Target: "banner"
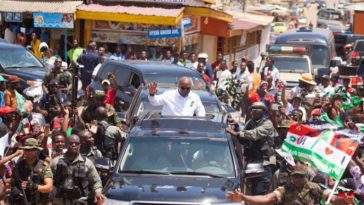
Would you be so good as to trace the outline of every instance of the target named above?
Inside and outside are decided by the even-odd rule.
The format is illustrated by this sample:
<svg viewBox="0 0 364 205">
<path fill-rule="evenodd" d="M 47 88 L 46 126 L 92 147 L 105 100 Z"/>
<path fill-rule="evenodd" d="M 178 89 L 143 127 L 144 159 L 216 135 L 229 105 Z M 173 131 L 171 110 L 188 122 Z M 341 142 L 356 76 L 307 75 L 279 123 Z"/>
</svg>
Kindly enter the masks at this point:
<svg viewBox="0 0 364 205">
<path fill-rule="evenodd" d="M 282 146 L 282 151 L 291 153 L 293 157 L 299 160 L 308 162 L 319 170 L 327 174 L 336 180 L 339 180 L 342 176 L 351 158 L 358 146 L 359 143 L 350 138 L 356 135 L 347 130 L 338 130 L 332 129 L 320 130 L 304 125 L 295 123 L 291 125 L 286 138 Z"/>
<path fill-rule="evenodd" d="M 181 35 L 181 29 L 175 28 L 173 29 L 158 29 L 148 30 L 148 38 L 151 39 L 168 38 L 180 37 Z"/>
<path fill-rule="evenodd" d="M 34 27 L 47 28 L 72 28 L 74 27 L 74 23 L 73 14 L 67 14 L 47 13 L 33 13 L 34 25 Z"/>
</svg>

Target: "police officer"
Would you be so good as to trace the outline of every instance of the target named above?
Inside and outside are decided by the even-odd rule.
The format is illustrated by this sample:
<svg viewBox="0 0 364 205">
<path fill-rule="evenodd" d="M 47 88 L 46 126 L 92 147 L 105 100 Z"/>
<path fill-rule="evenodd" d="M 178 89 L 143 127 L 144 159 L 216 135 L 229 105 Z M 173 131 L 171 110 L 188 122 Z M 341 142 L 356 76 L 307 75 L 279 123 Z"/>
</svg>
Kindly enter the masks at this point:
<svg viewBox="0 0 364 205">
<path fill-rule="evenodd" d="M 45 93 L 48 93 L 48 91 L 47 87 L 50 81 L 51 82 L 52 80 L 56 80 L 58 85 L 62 92 L 67 93 L 71 90 L 72 86 L 72 74 L 69 72 L 62 69 L 62 60 L 61 58 L 57 58 L 54 63 L 54 68 L 44 76 L 43 81 L 43 89 Z"/>
<path fill-rule="evenodd" d="M 264 175 L 258 178 L 254 178 L 250 180 L 251 188 L 251 193 L 254 195 L 262 195 L 268 193 L 271 180 L 272 179 L 273 169 L 276 163 L 274 147 L 274 127 L 272 123 L 269 119 L 265 119 L 264 116 L 265 112 L 267 112 L 267 107 L 261 102 L 255 102 L 248 108 L 251 112 L 252 119 L 247 122 L 243 131 L 237 132 L 230 128 L 226 128 L 226 131 L 234 136 L 237 136 L 240 141 L 245 147 L 245 153 L 248 162 L 256 162 L 263 163 L 264 169 Z"/>
<path fill-rule="evenodd" d="M 25 140 L 23 147 L 20 148 L 24 150 L 23 158 L 20 159 L 15 166 L 12 177 L 12 188 L 10 196 L 10 201 L 14 204 L 29 204 L 33 205 L 37 204 L 49 204 L 50 200 L 49 198 L 49 194 L 53 189 L 53 175 L 49 166 L 49 164 L 39 159 L 38 159 L 40 147 L 38 146 L 38 142 L 35 138 L 30 138 Z"/>
<path fill-rule="evenodd" d="M 76 135 L 71 135 L 68 140 L 67 149 L 66 153 L 51 160 L 51 168 L 54 174 L 54 184 L 56 188 L 56 192 L 55 199 L 53 204 L 60 205 L 89 204 L 94 204 L 96 201 L 102 204 L 106 197 L 102 193 L 102 185 L 101 180 L 93 163 L 88 158 L 84 157 L 80 153 L 80 138 Z"/>
<path fill-rule="evenodd" d="M 287 205 L 305 204 L 310 205 L 319 204 L 319 201 L 323 198 L 324 193 L 325 195 L 330 194 L 327 192 L 323 193 L 323 192 L 318 185 L 307 180 L 307 167 L 304 165 L 296 165 L 293 169 L 291 176 L 291 183 L 284 186 L 279 187 L 272 192 L 265 195 L 253 196 L 249 196 L 239 192 L 229 192 L 226 196 L 227 200 L 238 202 L 243 201 L 249 204 L 274 204 L 283 202 Z"/>
</svg>

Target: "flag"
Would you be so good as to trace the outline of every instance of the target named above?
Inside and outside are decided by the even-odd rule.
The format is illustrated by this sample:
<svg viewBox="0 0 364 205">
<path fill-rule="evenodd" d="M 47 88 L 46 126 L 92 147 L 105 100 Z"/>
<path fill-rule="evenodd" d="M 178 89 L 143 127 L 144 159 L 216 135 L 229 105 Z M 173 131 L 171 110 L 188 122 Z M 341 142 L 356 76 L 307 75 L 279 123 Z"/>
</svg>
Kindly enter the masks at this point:
<svg viewBox="0 0 364 205">
<path fill-rule="evenodd" d="M 358 143 L 350 138 L 350 134 L 344 131 L 333 129 L 327 129 L 323 130 L 296 123 L 290 126 L 287 136 L 282 146 L 282 151 L 291 153 L 294 158 L 303 161 L 308 162 L 319 170 L 327 174 L 336 180 L 339 180 L 342 176 L 352 156 L 358 147 Z"/>
</svg>

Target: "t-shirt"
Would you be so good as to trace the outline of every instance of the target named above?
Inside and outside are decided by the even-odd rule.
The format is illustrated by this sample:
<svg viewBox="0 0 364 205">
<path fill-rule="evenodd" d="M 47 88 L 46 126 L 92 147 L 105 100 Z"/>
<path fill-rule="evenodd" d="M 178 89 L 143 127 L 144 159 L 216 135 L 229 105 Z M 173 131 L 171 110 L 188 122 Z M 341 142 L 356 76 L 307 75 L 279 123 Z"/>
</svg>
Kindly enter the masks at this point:
<svg viewBox="0 0 364 205">
<path fill-rule="evenodd" d="M 218 80 L 218 88 L 224 89 L 225 87 L 226 89 L 226 84 L 225 86 L 226 80 L 230 79 L 232 74 L 231 73 L 231 72 L 227 69 L 223 71 L 218 71 L 216 75 Z"/>
<path fill-rule="evenodd" d="M 108 104 L 112 106 L 114 106 L 115 102 L 116 90 L 112 88 L 111 88 L 107 90 L 106 96 L 104 102 L 104 103 Z"/>
<path fill-rule="evenodd" d="M 307 113 L 305 108 L 301 106 L 297 108 L 302 111 L 303 115 L 302 117 L 302 121 L 304 121 L 304 123 L 307 119 Z M 292 114 L 290 113 L 295 109 L 291 103 L 288 103 L 286 107 L 286 111 L 288 114 Z"/>
</svg>

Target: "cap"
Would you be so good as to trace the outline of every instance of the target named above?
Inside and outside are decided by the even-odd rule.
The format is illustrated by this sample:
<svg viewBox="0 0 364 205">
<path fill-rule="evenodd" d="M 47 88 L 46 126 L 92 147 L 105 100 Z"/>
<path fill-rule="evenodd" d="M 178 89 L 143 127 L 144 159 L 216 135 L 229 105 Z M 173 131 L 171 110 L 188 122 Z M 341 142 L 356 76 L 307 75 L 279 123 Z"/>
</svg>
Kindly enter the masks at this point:
<svg viewBox="0 0 364 205">
<path fill-rule="evenodd" d="M 253 103 L 250 107 L 250 109 L 264 109 L 262 110 L 267 111 L 267 108 L 264 103 L 260 102 L 257 102 Z"/>
<path fill-rule="evenodd" d="M 299 79 L 299 80 L 311 85 L 316 85 L 316 81 L 315 83 L 313 76 L 312 75 L 308 73 L 305 73 L 301 75 Z"/>
<path fill-rule="evenodd" d="M 16 110 L 8 106 L 2 106 L 4 107 L 0 107 L 0 116 L 5 116 L 7 114 L 11 113 L 15 111 Z"/>
<path fill-rule="evenodd" d="M 111 84 L 109 80 L 105 79 L 106 80 L 103 80 L 101 84 L 103 85 L 105 82 L 108 86 L 109 85 Z"/>
<path fill-rule="evenodd" d="M 0 82 L 6 82 L 7 81 L 4 77 L 0 75 Z"/>
<path fill-rule="evenodd" d="M 25 140 L 24 144 L 25 145 L 19 148 L 22 149 L 28 149 L 26 150 L 32 149 L 36 149 L 41 150 L 43 149 L 39 147 L 39 143 L 38 143 L 37 139 L 33 138 L 29 138 Z"/>
<path fill-rule="evenodd" d="M 14 83 L 21 81 L 20 80 L 20 78 L 14 75 L 10 75 L 7 80 L 9 81 L 7 82 Z"/>
<path fill-rule="evenodd" d="M 305 165 L 299 164 L 295 166 L 294 166 L 292 171 L 291 174 L 292 175 L 307 175 L 307 167 Z"/>
</svg>

